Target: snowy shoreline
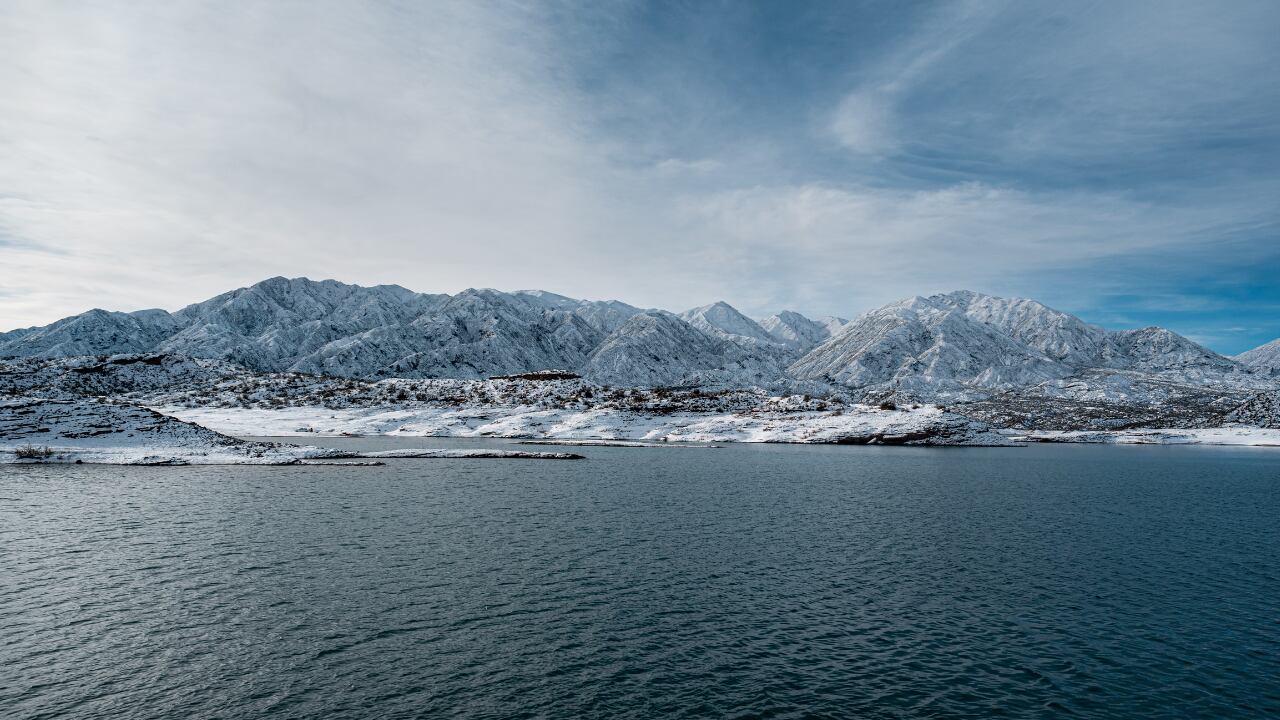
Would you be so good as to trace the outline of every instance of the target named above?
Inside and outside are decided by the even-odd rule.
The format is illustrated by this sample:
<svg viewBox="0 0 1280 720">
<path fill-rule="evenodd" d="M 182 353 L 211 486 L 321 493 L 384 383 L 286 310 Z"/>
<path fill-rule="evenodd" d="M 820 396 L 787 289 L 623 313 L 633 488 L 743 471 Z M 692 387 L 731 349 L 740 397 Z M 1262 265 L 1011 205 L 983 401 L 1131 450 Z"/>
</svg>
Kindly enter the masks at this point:
<svg viewBox="0 0 1280 720">
<path fill-rule="evenodd" d="M 307 437 L 366 435 L 475 438 L 482 437 L 538 440 L 629 441 L 648 443 L 732 443 L 863 444 L 1009 446 L 1017 444 L 981 422 L 934 408 L 884 410 L 863 406 L 857 412 L 645 413 L 611 409 L 570 410 L 533 407 L 396 408 L 390 407 L 333 409 L 305 406 L 278 409 L 157 407 L 157 411 L 234 436 Z"/>
<path fill-rule="evenodd" d="M 1038 431 L 1012 435 L 1012 439 L 1026 442 L 1134 445 L 1207 445 L 1263 447 L 1280 447 L 1280 429 L 1273 429 L 1244 426 L 1226 426 L 1217 428 L 1183 429 L 1165 429 L 1145 428 L 1116 431 Z"/>
<path fill-rule="evenodd" d="M 219 465 L 380 464 L 383 459 L 583 459 L 576 453 L 491 449 L 403 449 L 391 451 L 355 451 L 268 442 L 246 441 L 139 406 L 88 399 L 74 401 L 25 398 L 0 401 L 0 464 L 98 464 L 155 466 L 178 465 Z M 334 461 L 364 459 L 376 462 L 338 463 Z"/>
<path fill-rule="evenodd" d="M 1134 429 L 1119 431 L 1033 431 L 993 430 L 989 425 L 936 407 L 892 408 L 861 406 L 834 411 L 679 412 L 659 413 L 612 409 L 552 409 L 534 406 L 504 407 L 375 407 L 335 409 L 312 406 L 285 408 L 146 407 L 98 399 L 54 400 L 29 397 L 0 401 L 0 464 L 80 463 L 132 465 L 223 465 L 378 464 L 387 459 L 582 459 L 577 453 L 502 449 L 411 448 L 379 451 L 358 451 L 240 439 L 248 437 L 331 437 L 374 435 L 425 438 L 503 438 L 544 445 L 703 448 L 720 443 L 759 443 L 1017 447 L 1030 443 L 1157 444 L 1280 447 L 1280 430 L 1238 425 L 1200 429 Z"/>
<path fill-rule="evenodd" d="M 280 409 L 160 407 L 155 410 L 232 435 L 253 437 L 398 436 L 406 437 L 505 438 L 560 444 L 624 444 L 632 446 L 680 447 L 682 443 L 739 443 L 876 444 L 1012 446 L 1029 443 L 1227 445 L 1232 446 L 1280 447 L 1280 430 L 1243 425 L 1195 429 L 1144 428 L 1113 431 L 1042 431 L 994 430 L 966 418 L 932 408 L 893 411 L 865 408 L 863 412 L 838 414 L 818 412 L 774 413 L 679 413 L 660 415 L 613 410 L 550 410 L 542 408 L 359 408 L 333 409 L 305 406 Z"/>
</svg>

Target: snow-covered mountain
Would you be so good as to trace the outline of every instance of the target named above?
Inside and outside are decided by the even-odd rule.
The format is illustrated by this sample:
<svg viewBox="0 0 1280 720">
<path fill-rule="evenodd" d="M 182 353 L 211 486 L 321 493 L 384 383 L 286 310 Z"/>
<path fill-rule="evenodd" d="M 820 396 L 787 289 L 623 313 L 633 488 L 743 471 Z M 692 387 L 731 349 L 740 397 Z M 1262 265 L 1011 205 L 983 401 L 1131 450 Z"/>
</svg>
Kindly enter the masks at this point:
<svg viewBox="0 0 1280 720">
<path fill-rule="evenodd" d="M 758 340 L 737 334 L 712 334 L 670 313 L 658 311 L 635 315 L 607 337 L 588 357 L 583 372 L 589 379 L 604 384 L 623 386 L 689 385 L 697 384 L 723 386 L 760 386 L 776 382 L 783 377 L 783 364 L 769 347 L 762 353 L 752 346 Z M 726 305 L 729 312 L 737 313 Z"/>
<path fill-rule="evenodd" d="M 778 343 L 764 328 L 723 301 L 713 303 L 688 310 L 679 315 L 680 319 L 709 335 L 731 341 L 747 347 L 768 346 Z"/>
<path fill-rule="evenodd" d="M 911 298 L 879 308 L 852 321 L 841 332 L 807 353 L 787 369 L 793 377 L 855 388 L 904 393 L 922 398 L 971 397 L 986 391 L 1032 386 L 1094 369 L 1143 372 L 1186 383 L 1250 384 L 1258 380 L 1242 366 L 1165 329 L 1155 328 L 1110 332 L 1032 300 L 999 298 L 960 290 L 950 294 Z"/>
<path fill-rule="evenodd" d="M 1261 372 L 1280 375 L 1280 339 L 1276 339 L 1261 346 L 1235 356 L 1235 360 L 1257 372 Z"/>
<path fill-rule="evenodd" d="M 147 351 L 179 329 L 179 323 L 168 313 L 162 310 L 145 310 L 131 313 L 111 312 L 95 309 L 63 319 L 44 327 L 23 329 L 0 335 L 0 354 L 31 356 L 59 357 L 100 354 L 115 354 Z"/>
<path fill-rule="evenodd" d="M 540 290 L 516 291 L 513 295 L 521 297 L 538 307 L 567 311 L 580 317 L 593 327 L 605 334 L 611 333 L 632 317 L 644 311 L 639 308 L 615 300 L 599 301 L 579 300 Z"/>
<path fill-rule="evenodd" d="M 571 311 L 534 308 L 515 297 L 493 290 L 465 290 L 407 322 L 380 326 L 330 342 L 308 355 L 294 360 L 288 370 L 351 377 L 446 377 L 473 378 L 551 368 L 578 368 L 604 335 L 585 320 Z"/>
<path fill-rule="evenodd" d="M 794 311 L 783 311 L 760 320 L 759 325 L 774 341 L 791 348 L 807 350 L 825 341 L 843 328 L 847 321 L 843 319 L 829 316 L 814 321 Z"/>
<path fill-rule="evenodd" d="M 298 372 L 352 378 L 480 378 L 555 369 L 578 373 L 595 382 L 615 386 L 691 386 L 775 388 L 800 393 L 840 392 L 853 395 L 954 402 L 1006 397 L 1033 415 L 1039 402 L 1096 402 L 1157 403 L 1207 395 L 1215 408 L 1276 386 L 1274 358 L 1280 351 L 1275 343 L 1230 360 L 1162 328 L 1108 331 L 1032 300 L 999 298 L 965 291 L 908 299 L 873 310 L 848 323 L 835 317 L 815 321 L 788 310 L 756 322 L 722 301 L 674 315 L 611 301 L 585 301 L 536 290 L 509 293 L 476 288 L 452 295 L 415 293 L 399 286 L 362 287 L 331 281 L 273 278 L 170 313 L 160 309 L 121 314 L 96 309 L 46 326 L 0 334 L 0 356 L 69 357 L 151 353 L 228 361 L 257 372 Z"/>
<path fill-rule="evenodd" d="M 506 293 L 488 289 L 469 289 L 452 296 L 415 293 L 398 286 L 363 287 L 325 280 L 273 278 L 170 313 L 159 309 L 119 314 L 96 309 L 46 326 L 0 334 L 0 356 L 61 357 L 155 353 L 226 360 L 256 371 L 288 371 L 358 378 L 405 377 L 477 378 L 555 368 L 580 372 L 619 384 L 671 384 L 711 380 L 730 385 L 754 385 L 778 379 L 786 362 L 782 346 L 754 322 L 723 302 L 693 311 L 689 323 L 668 313 L 646 311 L 617 301 L 586 301 L 535 290 Z M 617 368 L 638 374 L 628 380 Z"/>
</svg>

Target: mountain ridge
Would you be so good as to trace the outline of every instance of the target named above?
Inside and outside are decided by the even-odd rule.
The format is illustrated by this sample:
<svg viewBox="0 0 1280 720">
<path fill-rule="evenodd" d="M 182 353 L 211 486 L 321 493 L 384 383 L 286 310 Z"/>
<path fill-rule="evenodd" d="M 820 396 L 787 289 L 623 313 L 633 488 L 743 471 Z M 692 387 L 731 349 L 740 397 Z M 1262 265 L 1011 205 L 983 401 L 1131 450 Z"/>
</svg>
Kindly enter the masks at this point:
<svg viewBox="0 0 1280 720">
<path fill-rule="evenodd" d="M 1061 382 L 1092 372 L 1135 372 L 1186 385 L 1253 386 L 1269 382 L 1275 359 L 1261 348 L 1231 360 L 1163 328 L 1110 331 L 1028 298 L 1003 298 L 967 291 L 904 299 L 864 313 L 851 321 L 835 318 L 812 319 L 788 310 L 754 321 L 722 300 L 678 313 L 642 309 L 614 300 L 580 300 L 539 290 L 468 289 L 452 295 L 418 293 L 397 285 L 359 286 L 328 280 L 274 277 L 171 312 L 150 309 L 125 314 L 95 309 L 42 326 L 0 334 L 0 356 L 59 357 L 153 352 L 230 361 L 259 372 L 298 372 L 356 378 L 479 378 L 555 368 L 580 373 L 595 381 L 618 386 L 706 385 L 848 390 L 929 399 L 961 398 Z"/>
</svg>

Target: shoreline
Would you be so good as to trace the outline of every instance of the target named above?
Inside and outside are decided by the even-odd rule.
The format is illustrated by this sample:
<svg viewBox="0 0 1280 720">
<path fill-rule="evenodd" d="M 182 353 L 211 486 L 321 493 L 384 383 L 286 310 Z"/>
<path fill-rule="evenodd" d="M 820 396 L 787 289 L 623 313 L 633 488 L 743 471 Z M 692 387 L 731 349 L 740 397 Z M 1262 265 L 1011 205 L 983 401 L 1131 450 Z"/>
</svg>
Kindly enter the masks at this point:
<svg viewBox="0 0 1280 720">
<path fill-rule="evenodd" d="M 865 412 L 834 415 L 826 413 L 682 413 L 666 415 L 594 410 L 578 411 L 528 408 L 328 408 L 303 406 L 273 410 L 253 408 L 181 408 L 156 406 L 155 410 L 229 434 L 243 436 L 304 438 L 371 436 L 511 439 L 550 444 L 582 444 L 621 443 L 684 448 L 697 443 L 849 444 L 870 444 L 953 445 L 1010 447 L 1033 443 L 1065 443 L 1131 445 L 1145 444 L 1280 447 L 1280 429 L 1235 425 L 1212 428 L 1143 428 L 1108 431 L 1032 431 L 987 428 L 977 442 L 900 442 L 909 430 L 928 428 L 931 420 L 947 414 L 931 409 Z M 839 432 L 850 432 L 853 441 L 840 442 Z M 987 442 L 986 433 L 999 436 L 1004 442 Z"/>
<path fill-rule="evenodd" d="M 887 410 L 865 407 L 856 412 L 682 412 L 659 414 L 609 409 L 574 410 L 533 407 L 377 407 L 332 409 L 307 405 L 277 409 L 154 406 L 153 410 L 233 436 L 305 437 L 384 436 L 419 437 L 486 438 L 540 441 L 608 441 L 661 445 L 734 443 L 843 444 L 1009 447 L 1019 445 L 985 423 L 934 408 Z"/>
</svg>

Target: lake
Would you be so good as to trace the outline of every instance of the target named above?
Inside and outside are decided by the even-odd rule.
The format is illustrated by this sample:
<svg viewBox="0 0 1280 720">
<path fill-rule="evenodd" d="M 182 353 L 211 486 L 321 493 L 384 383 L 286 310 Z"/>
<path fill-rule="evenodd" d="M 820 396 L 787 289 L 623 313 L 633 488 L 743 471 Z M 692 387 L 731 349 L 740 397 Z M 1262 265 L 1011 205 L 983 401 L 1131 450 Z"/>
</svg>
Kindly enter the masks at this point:
<svg viewBox="0 0 1280 720">
<path fill-rule="evenodd" d="M 0 468 L 0 710 L 6 718 L 821 717 L 1252 717 L 1280 714 L 1280 448 L 1045 446 L 1012 449 L 740 446 L 717 449 L 586 447 L 584 461 L 400 460 L 381 467 L 188 467 L 29 466 Z M 334 447 L 513 447 L 501 441 L 363 438 L 314 440 Z"/>
</svg>

